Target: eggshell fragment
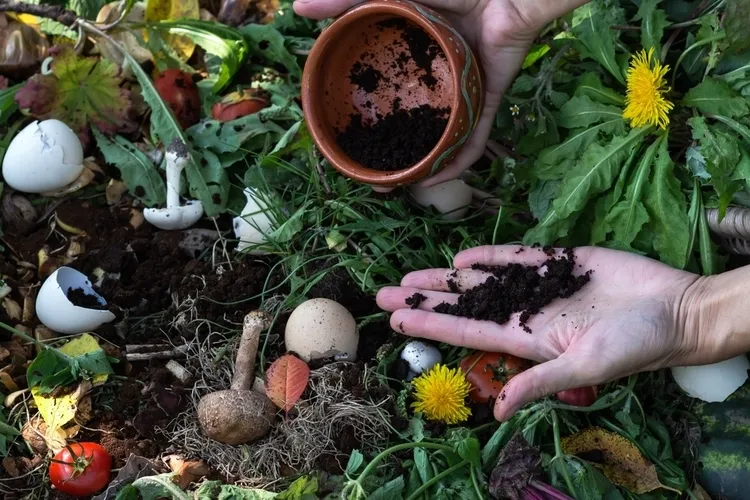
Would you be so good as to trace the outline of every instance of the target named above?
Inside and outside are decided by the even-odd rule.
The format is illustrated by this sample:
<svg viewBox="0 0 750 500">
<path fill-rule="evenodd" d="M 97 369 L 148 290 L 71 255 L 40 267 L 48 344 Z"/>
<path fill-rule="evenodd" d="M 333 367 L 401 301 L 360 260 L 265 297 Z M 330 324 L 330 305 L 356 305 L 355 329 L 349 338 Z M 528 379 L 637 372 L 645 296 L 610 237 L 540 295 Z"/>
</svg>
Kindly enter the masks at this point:
<svg viewBox="0 0 750 500">
<path fill-rule="evenodd" d="M 74 305 L 67 297 L 67 293 L 72 289 L 82 288 L 86 294 L 95 296 L 101 305 L 106 306 L 108 302 L 94 291 L 91 283 L 86 276 L 72 268 L 60 267 L 45 280 L 39 292 L 36 302 L 36 311 L 38 319 L 48 328 L 59 333 L 70 334 L 84 333 L 94 330 L 103 324 L 113 321 L 116 315 L 107 310 L 100 310 L 90 309 Z"/>
<path fill-rule="evenodd" d="M 244 192 L 247 202 L 241 213 L 241 215 L 233 219 L 233 224 L 235 235 L 240 241 L 236 251 L 243 251 L 249 247 L 259 245 L 266 241 L 266 234 L 271 232 L 275 223 L 272 214 L 267 205 L 255 191 L 250 188 L 246 188 Z M 246 252 L 252 255 L 266 254 L 263 250 L 256 249 Z"/>
<path fill-rule="evenodd" d="M 332 300 L 321 298 L 315 298 L 307 301 L 299 305 L 292 313 L 287 322 L 285 333 L 285 341 L 287 350 L 295 353 L 306 362 L 316 359 L 322 359 L 334 356 L 350 361 L 356 361 L 359 336 L 353 316 L 340 304 Z"/>
<path fill-rule="evenodd" d="M 722 402 L 743 385 L 748 378 L 747 372 L 750 367 L 747 356 L 745 354 L 717 363 L 699 366 L 675 367 L 671 369 L 673 377 L 678 384 L 689 396 L 700 399 L 706 402 Z"/>
<path fill-rule="evenodd" d="M 466 183 L 459 179 L 452 180 L 428 187 L 423 187 L 416 185 L 410 188 L 412 194 L 415 200 L 419 205 L 427 207 L 434 206 L 440 213 L 444 214 L 443 218 L 449 220 L 455 220 L 463 217 L 467 214 L 472 198 L 472 189 Z"/>
<path fill-rule="evenodd" d="M 30 193 L 42 193 L 61 189 L 76 180 L 84 169 L 82 146 L 76 134 L 64 122 L 52 119 L 40 122 L 35 120 L 14 137 L 7 149 L 2 166 L 3 178 L 8 185 L 18 191 Z"/>
</svg>

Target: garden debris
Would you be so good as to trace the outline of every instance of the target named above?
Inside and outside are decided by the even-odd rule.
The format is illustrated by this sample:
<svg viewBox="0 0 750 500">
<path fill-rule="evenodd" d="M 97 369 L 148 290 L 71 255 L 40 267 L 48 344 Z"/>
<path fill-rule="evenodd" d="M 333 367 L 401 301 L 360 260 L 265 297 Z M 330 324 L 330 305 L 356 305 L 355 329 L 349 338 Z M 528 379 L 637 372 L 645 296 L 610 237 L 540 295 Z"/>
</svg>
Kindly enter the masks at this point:
<svg viewBox="0 0 750 500">
<path fill-rule="evenodd" d="M 148 344 L 146 345 L 125 345 L 126 359 L 129 361 L 146 361 L 158 359 L 171 359 L 185 356 L 189 346 L 186 344 L 174 347 L 170 345 L 156 344 Z"/>
<path fill-rule="evenodd" d="M 200 480 L 211 473 L 210 467 L 202 460 L 187 460 L 178 455 L 170 455 L 164 459 L 172 471 L 175 475 L 173 480 L 181 489 L 186 490 L 191 483 L 196 482 Z"/>
<path fill-rule="evenodd" d="M 643 494 L 662 488 L 681 493 L 680 491 L 664 485 L 659 480 L 655 466 L 645 458 L 631 441 L 620 435 L 598 427 L 589 427 L 573 435 L 563 438 L 562 443 L 563 450 L 566 454 L 575 455 L 590 462 L 594 467 L 599 468 L 606 477 L 615 484 L 623 487 L 636 494 Z"/>
<path fill-rule="evenodd" d="M 104 492 L 92 498 L 92 500 L 114 500 L 121 489 L 138 479 L 143 477 L 156 475 L 164 472 L 164 468 L 161 464 L 134 454 L 130 454 L 124 467 L 120 469 L 117 475 Z"/>
<path fill-rule="evenodd" d="M 491 474 L 489 482 L 489 489 L 492 497 L 498 499 L 521 500 L 524 496 L 523 491 L 535 475 L 541 472 L 541 455 L 539 450 L 528 443 L 521 433 L 517 432 L 505 446 L 499 455 L 497 463 Z"/>
<path fill-rule="evenodd" d="M 273 362 L 266 372 L 265 381 L 265 393 L 277 407 L 283 410 L 287 415 L 297 402 L 306 388 L 309 380 L 310 373 L 310 369 L 306 363 L 295 356 L 290 354 L 286 354 Z"/>
<path fill-rule="evenodd" d="M 526 332 L 531 333 L 527 323 L 531 316 L 539 313 L 542 308 L 558 298 L 569 298 L 590 281 L 591 270 L 579 275 L 574 274 L 576 263 L 574 249 L 565 249 L 561 257 L 554 257 L 553 250 L 548 252 L 553 255 L 540 266 L 512 263 L 506 266 L 473 265 L 472 269 L 486 272 L 492 275 L 482 284 L 475 287 L 460 295 L 456 304 L 443 303 L 434 307 L 435 312 L 503 324 L 507 322 L 513 313 L 521 312 L 519 323 Z"/>
<path fill-rule="evenodd" d="M 6 73 L 31 67 L 39 63 L 46 55 L 49 48 L 49 44 L 46 37 L 29 26 L 17 20 L 10 18 L 6 13 L 0 13 L 0 47 L 5 48 L 0 54 L 0 73 Z"/>
<path fill-rule="evenodd" d="M 16 231 L 22 235 L 27 234 L 36 224 L 38 216 L 38 212 L 35 206 L 25 196 L 6 187 L 6 191 L 2 197 L 2 219 L 4 224 L 11 229 Z"/>
<path fill-rule="evenodd" d="M 81 381 L 72 393 L 56 397 L 52 395 L 46 396 L 39 394 L 39 387 L 33 387 L 31 392 L 40 414 L 47 427 L 43 435 L 48 448 L 56 452 L 64 447 L 68 438 L 77 432 L 76 425 L 72 428 L 67 426 L 76 418 L 79 403 L 88 393 L 92 387 L 91 381 Z M 83 417 L 90 417 L 90 400 L 88 406 L 88 414 Z"/>
</svg>

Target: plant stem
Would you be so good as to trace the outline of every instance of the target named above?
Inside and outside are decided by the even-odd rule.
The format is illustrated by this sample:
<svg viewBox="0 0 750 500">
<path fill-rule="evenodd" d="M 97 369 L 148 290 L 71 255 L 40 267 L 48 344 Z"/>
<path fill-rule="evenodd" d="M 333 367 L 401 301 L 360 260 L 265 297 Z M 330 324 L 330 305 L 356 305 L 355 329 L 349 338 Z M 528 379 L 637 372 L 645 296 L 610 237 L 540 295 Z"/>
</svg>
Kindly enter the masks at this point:
<svg viewBox="0 0 750 500">
<path fill-rule="evenodd" d="M 719 33 L 717 34 L 695 43 L 682 52 L 677 61 L 674 67 L 671 84 L 671 87 L 674 88 L 677 73 L 680 65 L 686 56 L 688 54 L 693 50 L 700 47 L 714 42 L 725 38 L 726 34 L 724 33 Z"/>
<path fill-rule="evenodd" d="M 453 449 L 449 446 L 436 443 L 422 442 L 412 442 L 393 446 L 385 450 L 379 454 L 368 464 L 360 475 L 356 480 L 357 484 L 361 485 L 362 480 L 371 474 L 380 462 L 389 455 L 401 451 L 419 447 L 427 449 L 441 450 L 442 451 L 453 452 Z"/>
<path fill-rule="evenodd" d="M 560 460 L 560 469 L 570 494 L 574 497 L 577 497 L 576 492 L 564 461 L 564 454 L 562 449 L 559 425 L 559 420 L 556 412 L 553 410 L 551 413 L 553 427 L 554 442 L 556 454 L 552 461 Z"/>
<path fill-rule="evenodd" d="M 39 347 L 46 349 L 53 349 L 53 348 L 26 334 L 0 321 L 0 328 L 7 330 L 13 334 L 18 336 L 25 340 L 34 344 Z"/>
<path fill-rule="evenodd" d="M 477 475 L 475 467 L 471 467 L 470 470 L 470 475 L 472 482 L 472 484 L 477 495 L 477 498 L 481 500 L 483 497 L 481 489 L 478 482 Z"/>
<path fill-rule="evenodd" d="M 449 476 L 460 469 L 469 464 L 470 464 L 470 460 L 464 460 L 438 474 L 425 483 L 412 493 L 406 500 L 416 500 L 419 496 L 445 477 Z"/>
</svg>

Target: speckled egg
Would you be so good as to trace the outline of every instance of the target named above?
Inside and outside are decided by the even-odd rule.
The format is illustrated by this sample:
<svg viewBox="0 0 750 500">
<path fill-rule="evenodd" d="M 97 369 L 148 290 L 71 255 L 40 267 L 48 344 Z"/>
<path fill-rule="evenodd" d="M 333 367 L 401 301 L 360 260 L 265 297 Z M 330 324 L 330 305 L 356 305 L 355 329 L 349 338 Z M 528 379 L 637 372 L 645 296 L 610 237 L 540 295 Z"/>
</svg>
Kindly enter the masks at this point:
<svg viewBox="0 0 750 500">
<path fill-rule="evenodd" d="M 299 305 L 292 313 L 287 322 L 285 333 L 285 339 L 286 349 L 295 353 L 306 362 L 317 359 L 322 359 L 334 356 L 349 361 L 356 361 L 359 336 L 356 327 L 356 323 L 350 312 L 340 304 L 332 300 L 321 298 L 315 298 L 307 301 Z"/>
</svg>

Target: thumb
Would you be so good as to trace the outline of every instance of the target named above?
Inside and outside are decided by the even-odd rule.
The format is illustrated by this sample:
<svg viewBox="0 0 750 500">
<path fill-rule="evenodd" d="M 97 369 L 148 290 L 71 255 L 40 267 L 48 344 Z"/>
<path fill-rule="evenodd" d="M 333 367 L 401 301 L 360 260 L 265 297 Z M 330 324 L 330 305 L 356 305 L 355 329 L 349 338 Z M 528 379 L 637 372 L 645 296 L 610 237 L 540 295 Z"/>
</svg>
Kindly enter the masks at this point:
<svg viewBox="0 0 750 500">
<path fill-rule="evenodd" d="M 330 17 L 334 17 L 359 4 L 364 2 L 364 0 L 294 0 L 293 7 L 295 13 L 301 16 L 316 19 L 325 19 Z"/>
<path fill-rule="evenodd" d="M 574 370 L 573 361 L 560 357 L 555 359 L 535 366 L 513 377 L 504 387 L 495 403 L 494 412 L 495 418 L 500 421 L 506 421 L 511 417 L 523 406 L 528 403 L 567 389 L 585 386 L 586 382 L 582 380 Z"/>
</svg>

